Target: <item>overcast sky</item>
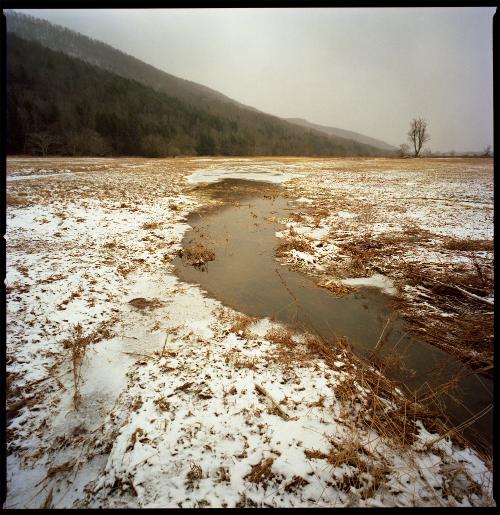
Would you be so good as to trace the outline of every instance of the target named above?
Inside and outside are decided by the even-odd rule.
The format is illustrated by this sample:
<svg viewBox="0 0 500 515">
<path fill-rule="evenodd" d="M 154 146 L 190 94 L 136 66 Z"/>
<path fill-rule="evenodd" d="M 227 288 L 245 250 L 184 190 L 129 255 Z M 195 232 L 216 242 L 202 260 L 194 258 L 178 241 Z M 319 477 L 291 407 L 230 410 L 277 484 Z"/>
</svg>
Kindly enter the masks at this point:
<svg viewBox="0 0 500 515">
<path fill-rule="evenodd" d="M 300 117 L 316 123 L 352 130 L 398 145 L 405 141 L 409 120 L 416 115 L 428 119 L 431 139 L 427 146 L 434 150 L 477 150 L 493 143 L 492 22 L 495 8 L 476 8 L 252 9 L 119 9 L 16 10 L 57 23 L 104 42 L 174 75 L 206 85 L 240 102 L 281 117 Z"/>
</svg>

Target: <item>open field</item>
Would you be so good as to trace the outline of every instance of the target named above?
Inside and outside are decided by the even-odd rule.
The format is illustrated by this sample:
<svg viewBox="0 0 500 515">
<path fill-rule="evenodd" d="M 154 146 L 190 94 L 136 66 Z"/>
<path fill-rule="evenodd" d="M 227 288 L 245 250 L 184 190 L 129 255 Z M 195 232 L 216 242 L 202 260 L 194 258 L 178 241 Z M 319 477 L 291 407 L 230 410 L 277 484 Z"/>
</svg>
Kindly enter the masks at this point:
<svg viewBox="0 0 500 515">
<path fill-rule="evenodd" d="M 353 285 L 346 280 L 383 274 L 395 290 L 396 307 L 425 338 L 477 368 L 488 369 L 493 358 L 493 168 L 491 159 L 187 159 L 8 158 L 7 169 L 7 412 L 8 416 L 7 507 L 442 506 L 494 506 L 490 458 L 471 449 L 466 443 L 442 434 L 427 411 L 399 394 L 392 384 L 367 363 L 355 356 L 341 339 L 333 347 L 307 334 L 294 334 L 269 319 L 250 319 L 174 277 L 172 261 L 181 249 L 187 215 L 211 201 L 192 192 L 193 183 L 223 174 L 259 179 L 272 172 L 297 207 L 293 217 L 283 220 L 281 261 L 302 269 L 340 296 Z"/>
<path fill-rule="evenodd" d="M 456 356 L 474 368 L 492 370 L 493 362 L 493 172 L 491 159 L 366 160 L 332 160 L 326 165 L 321 162 L 309 165 L 303 176 L 286 184 L 293 198 L 298 199 L 298 208 L 292 219 L 286 221 L 288 229 L 279 235 L 309 251 L 304 254 L 289 251 L 290 262 L 319 276 L 318 282 L 331 289 L 337 288 L 345 278 L 383 274 L 393 280 L 398 290 L 398 309 L 422 338 Z"/>
</svg>

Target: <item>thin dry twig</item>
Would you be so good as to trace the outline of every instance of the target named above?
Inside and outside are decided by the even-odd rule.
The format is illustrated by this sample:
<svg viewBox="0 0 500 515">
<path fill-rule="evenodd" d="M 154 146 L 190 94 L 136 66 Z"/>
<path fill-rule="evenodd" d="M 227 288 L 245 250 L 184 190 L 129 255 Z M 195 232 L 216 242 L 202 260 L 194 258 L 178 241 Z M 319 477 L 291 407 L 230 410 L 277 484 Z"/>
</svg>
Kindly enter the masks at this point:
<svg viewBox="0 0 500 515">
<path fill-rule="evenodd" d="M 267 391 L 261 386 L 259 384 L 255 384 L 255 389 L 268 398 L 272 403 L 275 408 L 278 412 L 281 417 L 285 420 L 290 420 L 290 416 L 286 413 Z"/>
</svg>

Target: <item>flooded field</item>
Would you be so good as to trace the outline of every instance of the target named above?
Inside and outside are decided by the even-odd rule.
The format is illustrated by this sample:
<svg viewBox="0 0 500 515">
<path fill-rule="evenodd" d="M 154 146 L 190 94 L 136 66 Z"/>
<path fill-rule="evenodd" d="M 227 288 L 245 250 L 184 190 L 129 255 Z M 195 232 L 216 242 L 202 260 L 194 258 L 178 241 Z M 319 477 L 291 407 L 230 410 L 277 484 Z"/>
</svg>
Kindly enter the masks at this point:
<svg viewBox="0 0 500 515">
<path fill-rule="evenodd" d="M 320 288 L 312 278 L 279 264 L 274 254 L 280 242 L 275 234 L 284 228 L 277 220 L 289 217 L 297 206 L 283 195 L 284 191 L 270 183 L 230 179 L 224 179 L 219 183 L 196 188 L 197 195 L 208 195 L 221 204 L 216 207 L 195 212 L 189 216 L 188 221 L 192 228 L 183 239 L 184 256 L 175 258 L 176 273 L 181 279 L 200 285 L 211 296 L 236 310 L 256 318 L 269 318 L 287 323 L 293 327 L 319 335 L 333 346 L 336 338 L 347 337 L 354 350 L 372 362 L 376 362 L 393 379 L 397 380 L 410 398 L 427 399 L 451 428 L 458 426 L 484 410 L 486 414 L 465 428 L 464 434 L 477 444 L 491 449 L 493 433 L 493 416 L 488 407 L 493 403 L 493 385 L 491 380 L 474 373 L 452 356 L 412 336 L 409 329 L 394 311 L 391 297 L 376 287 L 358 287 L 352 293 L 336 296 L 326 289 Z M 211 253 L 209 260 L 192 264 L 189 258 L 194 249 L 208 249 Z M 445 393 L 438 393 L 451 381 L 456 381 L 454 388 L 445 388 Z M 391 366 L 388 357 L 397 359 L 398 366 Z"/>
<path fill-rule="evenodd" d="M 7 162 L 6 300 L 7 508 L 242 507 L 494 506 L 491 443 L 493 355 L 493 168 L 491 159 L 127 158 L 44 158 L 10 157 Z M 438 424 L 435 411 L 448 413 L 451 431 Z"/>
</svg>

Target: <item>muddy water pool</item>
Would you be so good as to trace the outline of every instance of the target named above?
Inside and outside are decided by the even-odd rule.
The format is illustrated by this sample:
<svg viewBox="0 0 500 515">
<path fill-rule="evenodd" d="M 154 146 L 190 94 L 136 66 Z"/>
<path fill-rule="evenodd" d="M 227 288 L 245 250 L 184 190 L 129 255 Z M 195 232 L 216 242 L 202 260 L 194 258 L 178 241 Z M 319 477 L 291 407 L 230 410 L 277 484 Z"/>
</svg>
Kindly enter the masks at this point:
<svg viewBox="0 0 500 515">
<path fill-rule="evenodd" d="M 357 354 L 368 359 L 378 342 L 380 359 L 396 349 L 403 366 L 387 368 L 386 372 L 393 380 L 400 381 L 404 391 L 417 393 L 418 398 L 425 397 L 458 374 L 462 376 L 456 388 L 441 396 L 439 401 L 445 405 L 449 424 L 457 426 L 493 403 L 493 385 L 491 380 L 470 372 L 456 359 L 444 352 L 409 335 L 402 321 L 395 316 L 391 297 L 372 287 L 359 288 L 352 293 L 340 298 L 317 286 L 314 279 L 280 264 L 275 257 L 275 249 L 281 242 L 274 233 L 284 228 L 276 221 L 298 209 L 296 204 L 280 195 L 280 188 L 265 182 L 225 179 L 220 182 L 198 186 L 195 194 L 205 195 L 219 202 L 218 206 L 193 213 L 188 220 L 192 229 L 185 234 L 183 248 L 201 243 L 215 252 L 215 259 L 200 267 L 191 266 L 179 257 L 175 261 L 176 274 L 184 281 L 200 285 L 208 294 L 222 303 L 250 316 L 262 318 L 267 317 L 315 333 L 328 340 L 335 336 L 346 336 Z M 493 436 L 493 418 L 491 410 L 466 429 L 464 435 L 482 447 L 490 449 Z"/>
</svg>

